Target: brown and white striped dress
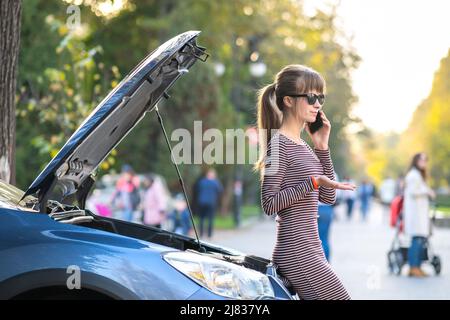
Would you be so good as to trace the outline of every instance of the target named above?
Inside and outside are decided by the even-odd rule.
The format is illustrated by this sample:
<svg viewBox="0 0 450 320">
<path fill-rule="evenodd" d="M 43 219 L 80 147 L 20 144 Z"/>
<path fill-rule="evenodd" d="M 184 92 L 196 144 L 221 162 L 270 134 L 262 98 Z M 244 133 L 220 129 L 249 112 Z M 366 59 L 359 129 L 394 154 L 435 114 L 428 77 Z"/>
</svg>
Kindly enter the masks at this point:
<svg viewBox="0 0 450 320">
<path fill-rule="evenodd" d="M 264 212 L 268 215 L 277 214 L 277 239 L 272 258 L 273 262 L 277 265 L 280 272 L 290 283 L 301 299 L 351 299 L 343 285 L 326 260 L 318 233 L 317 217 L 318 213 L 318 201 L 328 204 L 334 204 L 336 197 L 336 190 L 319 186 L 319 190 L 315 190 L 311 179 L 312 175 L 324 175 L 335 181 L 333 165 L 329 150 L 313 150 L 307 143 L 299 144 L 278 132 L 273 136 L 268 145 L 264 176 L 261 188 L 261 201 Z"/>
</svg>

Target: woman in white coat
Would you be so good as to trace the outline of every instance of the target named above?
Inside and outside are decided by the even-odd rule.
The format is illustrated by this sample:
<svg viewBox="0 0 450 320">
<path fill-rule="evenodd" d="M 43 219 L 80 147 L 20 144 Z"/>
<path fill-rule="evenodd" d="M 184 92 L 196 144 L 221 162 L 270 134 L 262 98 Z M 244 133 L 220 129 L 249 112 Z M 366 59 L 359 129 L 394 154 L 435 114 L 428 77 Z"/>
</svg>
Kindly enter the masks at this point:
<svg viewBox="0 0 450 320">
<path fill-rule="evenodd" d="M 405 234 L 411 238 L 411 245 L 408 251 L 408 260 L 410 267 L 409 276 L 418 277 L 427 276 L 420 267 L 422 259 L 422 254 L 426 240 L 430 232 L 429 205 L 429 198 L 435 198 L 435 194 L 433 190 L 429 188 L 426 182 L 426 177 L 427 157 L 425 153 L 418 153 L 413 157 L 410 169 L 405 178 L 404 201 L 404 222 Z"/>
</svg>

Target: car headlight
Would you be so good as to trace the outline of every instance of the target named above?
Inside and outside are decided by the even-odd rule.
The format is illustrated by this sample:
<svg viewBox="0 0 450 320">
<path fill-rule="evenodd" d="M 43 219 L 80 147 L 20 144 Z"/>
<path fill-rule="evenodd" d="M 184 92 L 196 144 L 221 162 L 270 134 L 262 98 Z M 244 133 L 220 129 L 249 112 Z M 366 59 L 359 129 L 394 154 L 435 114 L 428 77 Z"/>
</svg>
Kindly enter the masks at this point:
<svg viewBox="0 0 450 320">
<path fill-rule="evenodd" d="M 267 276 L 259 272 L 224 261 L 194 253 L 184 252 L 171 252 L 163 255 L 166 261 L 175 268 L 202 286 L 219 295 L 237 299 L 255 299 L 259 297 L 274 297 L 273 288 Z"/>
</svg>

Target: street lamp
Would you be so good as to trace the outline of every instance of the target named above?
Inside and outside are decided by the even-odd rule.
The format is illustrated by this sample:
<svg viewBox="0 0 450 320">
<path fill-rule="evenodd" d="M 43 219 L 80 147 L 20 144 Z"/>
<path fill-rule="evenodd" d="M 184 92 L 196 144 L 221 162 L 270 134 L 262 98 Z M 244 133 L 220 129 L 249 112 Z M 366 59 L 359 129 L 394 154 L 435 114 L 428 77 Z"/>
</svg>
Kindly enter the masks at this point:
<svg viewBox="0 0 450 320">
<path fill-rule="evenodd" d="M 214 70 L 217 76 L 221 77 L 225 72 L 225 65 L 223 63 L 219 62 L 215 62 L 214 65 Z"/>
<path fill-rule="evenodd" d="M 266 64 L 264 62 L 258 61 L 260 62 L 254 62 L 250 63 L 249 68 L 250 74 L 254 77 L 259 78 L 265 75 L 267 68 Z"/>
</svg>

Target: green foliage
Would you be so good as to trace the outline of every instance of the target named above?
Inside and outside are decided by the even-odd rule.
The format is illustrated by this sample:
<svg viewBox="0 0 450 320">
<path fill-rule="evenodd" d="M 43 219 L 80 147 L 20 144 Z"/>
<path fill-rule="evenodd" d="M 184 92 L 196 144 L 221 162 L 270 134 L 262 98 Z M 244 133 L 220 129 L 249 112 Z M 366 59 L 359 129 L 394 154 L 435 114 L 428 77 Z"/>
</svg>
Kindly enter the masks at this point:
<svg viewBox="0 0 450 320">
<path fill-rule="evenodd" d="M 28 78 L 29 86 L 23 85 L 20 91 L 17 110 L 18 124 L 18 147 L 17 157 L 18 163 L 18 184 L 23 187 L 38 173 L 22 169 L 33 167 L 35 162 L 29 167 L 30 153 L 34 153 L 41 159 L 55 156 L 58 151 L 69 137 L 102 99 L 104 95 L 118 83 L 120 76 L 117 67 L 106 68 L 99 58 L 103 49 L 99 46 L 88 49 L 83 40 L 83 36 L 69 31 L 63 22 L 53 16 L 46 16 L 45 21 L 51 39 L 54 32 L 58 34 L 60 41 L 54 49 L 56 62 L 43 70 L 41 75 Z M 107 170 L 114 162 L 114 158 L 110 157 L 101 166 Z M 29 128 L 32 123 L 38 123 L 39 127 Z M 21 78 L 26 78 L 27 74 L 23 74 Z M 44 162 L 39 167 L 43 168 Z M 26 176 L 20 172 L 26 172 Z"/>
<path fill-rule="evenodd" d="M 273 77 L 284 65 L 296 63 L 309 65 L 323 74 L 327 81 L 328 92 L 325 110 L 333 125 L 330 143 L 336 169 L 340 175 L 349 167 L 348 156 L 349 143 L 343 129 L 353 121 L 348 116 L 355 98 L 351 89 L 350 72 L 358 66 L 359 58 L 352 50 L 334 23 L 335 15 L 320 12 L 314 17 L 304 16 L 301 2 L 286 0 L 245 0 L 223 1 L 195 0 L 130 0 L 125 7 L 114 15 L 102 16 L 95 1 L 82 1 L 81 12 L 82 30 L 71 34 L 62 22 L 67 18 L 66 9 L 71 0 L 57 1 L 30 0 L 25 2 L 20 71 L 22 89 L 19 93 L 17 173 L 19 185 L 26 186 L 78 125 L 115 84 L 121 75 L 125 75 L 148 53 L 164 41 L 186 30 L 202 30 L 199 43 L 207 48 L 211 56 L 207 63 L 197 63 L 190 73 L 177 82 L 168 101 L 162 101 L 159 106 L 169 135 L 175 128 L 185 128 L 192 132 L 194 120 L 203 120 L 203 130 L 214 127 L 219 129 L 246 128 L 255 124 L 255 94 L 258 87 L 273 81 Z M 129 163 L 139 172 L 157 172 L 165 176 L 172 190 L 177 190 L 177 178 L 170 162 L 167 148 L 154 113 L 149 113 L 117 149 L 117 158 L 110 158 L 103 170 L 118 170 L 123 163 Z M 244 166 L 244 197 L 258 203 L 258 175 L 252 173 L 250 164 Z M 216 168 L 229 193 L 237 166 L 221 165 Z M 189 189 L 202 168 L 197 165 L 182 165 L 181 169 Z M 267 66 L 267 72 L 262 78 L 253 78 L 249 71 L 249 65 L 255 61 L 263 61 Z M 214 73 L 214 66 L 218 61 L 225 66 L 225 73 L 219 77 Z"/>
</svg>

